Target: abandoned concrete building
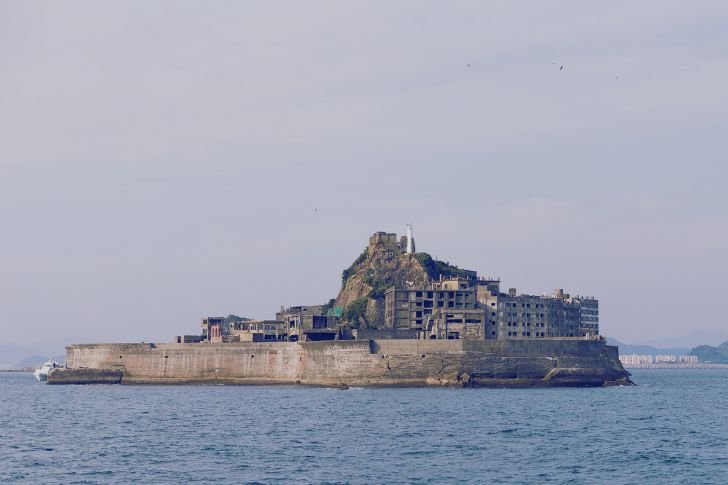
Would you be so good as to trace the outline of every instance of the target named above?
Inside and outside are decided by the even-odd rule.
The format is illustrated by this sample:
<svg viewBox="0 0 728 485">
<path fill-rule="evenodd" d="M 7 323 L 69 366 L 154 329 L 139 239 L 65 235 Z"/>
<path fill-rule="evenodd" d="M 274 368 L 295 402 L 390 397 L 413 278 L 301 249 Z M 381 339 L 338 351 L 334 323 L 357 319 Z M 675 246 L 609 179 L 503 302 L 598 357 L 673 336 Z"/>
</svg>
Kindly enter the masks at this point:
<svg viewBox="0 0 728 485">
<path fill-rule="evenodd" d="M 222 335 L 227 333 L 227 329 L 224 329 L 224 317 L 207 317 L 202 320 L 201 324 L 202 336 L 202 340 L 211 341 L 220 339 Z"/>
<path fill-rule="evenodd" d="M 441 338 L 442 332 L 447 332 L 448 338 L 504 339 L 593 336 L 598 335 L 598 301 L 593 298 L 577 297 L 573 298 L 559 290 L 547 295 L 518 294 L 512 287 L 507 293 L 501 293 L 498 280 L 487 278 L 469 279 L 458 277 L 431 282 L 428 288 L 389 289 L 385 294 L 385 306 L 386 326 L 390 328 L 415 330 L 421 333 L 419 338 Z M 463 326 L 458 330 L 449 326 L 450 322 Z M 473 325 L 480 326 L 478 330 L 465 330 Z M 449 328 L 438 333 L 432 329 Z"/>
<path fill-rule="evenodd" d="M 460 281 L 455 281 L 453 285 L 443 286 L 443 280 L 436 283 L 432 282 L 429 288 L 411 288 L 403 289 L 391 288 L 385 292 L 385 323 L 388 328 L 410 329 L 421 330 L 426 322 L 436 310 L 474 309 L 476 302 L 476 291 Z M 458 285 L 461 289 L 449 289 Z"/>
<path fill-rule="evenodd" d="M 340 331 L 338 323 L 339 317 L 335 315 L 328 315 L 324 305 L 314 305 L 310 306 L 295 306 L 288 308 L 281 307 L 274 320 L 254 320 L 232 321 L 225 324 L 225 317 L 207 317 L 201 321 L 202 337 L 185 335 L 176 337 L 177 343 L 209 342 L 213 343 L 236 342 L 308 341 L 333 340 L 340 338 Z"/>
<path fill-rule="evenodd" d="M 288 341 L 288 336 L 286 330 L 285 323 L 275 320 L 248 320 L 235 323 L 229 331 L 229 341 L 253 342 Z"/>
<path fill-rule="evenodd" d="M 276 313 L 276 320 L 284 323 L 286 327 L 289 341 L 308 341 L 331 340 L 336 339 L 339 332 L 338 325 L 338 316 L 327 314 L 327 308 L 323 305 L 314 305 L 312 306 L 295 306 L 287 308 L 281 307 L 280 312 Z"/>
</svg>

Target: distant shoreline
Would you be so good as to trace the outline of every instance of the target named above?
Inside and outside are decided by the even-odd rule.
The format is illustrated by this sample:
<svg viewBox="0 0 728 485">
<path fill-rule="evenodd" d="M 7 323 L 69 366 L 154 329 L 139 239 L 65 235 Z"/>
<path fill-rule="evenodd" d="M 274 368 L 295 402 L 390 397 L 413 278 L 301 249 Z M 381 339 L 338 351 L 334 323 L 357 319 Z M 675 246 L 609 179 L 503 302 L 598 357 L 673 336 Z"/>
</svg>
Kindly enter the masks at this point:
<svg viewBox="0 0 728 485">
<path fill-rule="evenodd" d="M 29 373 L 34 371 L 34 369 L 30 368 L 24 368 L 20 369 L 0 369 L 0 372 L 9 372 L 18 373 L 29 372 Z"/>
</svg>

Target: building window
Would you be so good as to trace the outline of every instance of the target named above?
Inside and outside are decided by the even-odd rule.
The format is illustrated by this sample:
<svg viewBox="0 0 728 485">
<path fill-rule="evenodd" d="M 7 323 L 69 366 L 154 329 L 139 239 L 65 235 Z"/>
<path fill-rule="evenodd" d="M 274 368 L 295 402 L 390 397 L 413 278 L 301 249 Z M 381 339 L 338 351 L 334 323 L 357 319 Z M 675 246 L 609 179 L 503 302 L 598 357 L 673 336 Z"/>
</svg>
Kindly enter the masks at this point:
<svg viewBox="0 0 728 485">
<path fill-rule="evenodd" d="M 327 318 L 324 316 L 313 316 L 312 321 L 312 328 L 317 329 L 322 329 L 327 328 Z"/>
</svg>

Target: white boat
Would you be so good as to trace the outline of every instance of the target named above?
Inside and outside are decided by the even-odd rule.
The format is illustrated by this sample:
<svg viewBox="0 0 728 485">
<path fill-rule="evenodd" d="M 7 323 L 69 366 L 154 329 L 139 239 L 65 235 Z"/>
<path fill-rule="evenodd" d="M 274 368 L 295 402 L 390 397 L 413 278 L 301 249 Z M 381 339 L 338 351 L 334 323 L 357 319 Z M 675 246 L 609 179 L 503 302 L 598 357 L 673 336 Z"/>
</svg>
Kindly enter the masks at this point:
<svg viewBox="0 0 728 485">
<path fill-rule="evenodd" d="M 61 364 L 57 362 L 49 360 L 49 361 L 45 362 L 42 366 L 34 371 L 34 376 L 37 380 L 42 381 L 46 381 L 49 373 L 52 369 L 59 368 L 66 368 L 65 364 Z"/>
</svg>

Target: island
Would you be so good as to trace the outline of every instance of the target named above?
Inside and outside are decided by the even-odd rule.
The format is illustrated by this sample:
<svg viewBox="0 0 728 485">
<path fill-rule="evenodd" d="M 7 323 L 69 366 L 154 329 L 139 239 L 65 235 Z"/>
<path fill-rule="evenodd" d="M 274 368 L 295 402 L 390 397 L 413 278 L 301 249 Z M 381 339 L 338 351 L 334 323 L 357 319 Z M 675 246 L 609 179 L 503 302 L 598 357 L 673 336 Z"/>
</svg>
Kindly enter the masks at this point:
<svg viewBox="0 0 728 485">
<path fill-rule="evenodd" d="M 373 234 L 364 250 L 343 273 L 340 293 L 325 304 L 282 307 L 272 320 L 256 320 L 235 316 L 202 318 L 199 335 L 177 335 L 172 343 L 134 343 L 74 344 L 66 347 L 66 368 L 49 372 L 47 384 L 119 383 L 126 384 L 291 384 L 343 387 L 354 386 L 441 386 L 474 387 L 582 386 L 631 385 L 630 375 L 619 360 L 618 347 L 608 345 L 599 333 L 598 302 L 594 297 L 573 296 L 559 289 L 544 295 L 519 294 L 514 287 L 502 292 L 499 278 L 486 277 L 416 251 L 412 228 L 408 225 L 406 237 L 381 231 Z"/>
</svg>

